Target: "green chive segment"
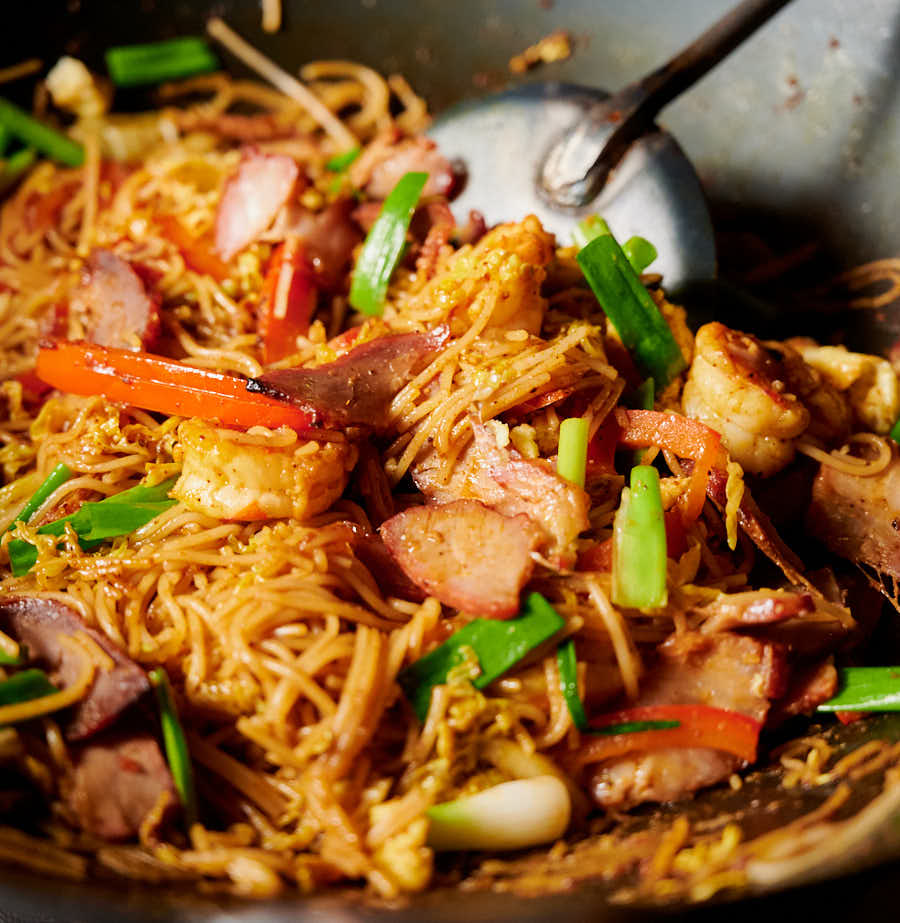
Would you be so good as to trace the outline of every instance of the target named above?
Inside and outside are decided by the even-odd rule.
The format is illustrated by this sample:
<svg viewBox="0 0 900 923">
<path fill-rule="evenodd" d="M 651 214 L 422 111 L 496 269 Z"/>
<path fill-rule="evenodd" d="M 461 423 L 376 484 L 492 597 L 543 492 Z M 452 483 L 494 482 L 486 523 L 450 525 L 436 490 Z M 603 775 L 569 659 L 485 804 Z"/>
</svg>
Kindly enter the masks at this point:
<svg viewBox="0 0 900 923">
<path fill-rule="evenodd" d="M 361 152 L 361 148 L 357 145 L 347 150 L 331 157 L 325 164 L 326 169 L 331 172 L 341 172 L 346 170 L 357 158 Z"/>
<path fill-rule="evenodd" d="M 426 172 L 410 172 L 403 176 L 385 200 L 378 218 L 370 230 L 365 242 L 352 277 L 349 299 L 351 305 L 361 313 L 372 316 L 380 316 L 383 312 L 385 298 L 391 276 L 400 259 L 411 219 L 428 177 Z"/>
<path fill-rule="evenodd" d="M 559 676 L 560 687 L 575 727 L 583 732 L 589 727 L 583 704 L 578 692 L 576 651 L 573 639 L 570 638 L 557 648 L 557 664 Z"/>
<path fill-rule="evenodd" d="M 644 272 L 658 257 L 658 252 L 656 248 L 651 242 L 640 236 L 633 236 L 622 245 L 622 249 L 631 266 L 638 275 Z"/>
<path fill-rule="evenodd" d="M 612 601 L 617 605 L 631 608 L 652 609 L 664 606 L 668 600 L 666 579 L 667 553 L 665 527 L 658 472 L 653 466 L 639 465 L 631 469 L 630 488 L 623 489 L 621 502 L 614 521 L 612 568 Z"/>
<path fill-rule="evenodd" d="M 893 426 L 889 434 L 891 439 L 892 439 L 896 442 L 900 443 L 900 419 L 898 419 Z"/>
<path fill-rule="evenodd" d="M 564 620 L 541 594 L 534 592 L 527 596 L 521 615 L 509 620 L 476 619 L 455 633 L 445 642 L 401 672 L 398 680 L 419 719 L 424 722 L 430 705 L 433 688 L 446 682 L 451 670 L 465 661 L 467 650 L 475 651 L 481 671 L 473 681 L 475 688 L 482 689 L 506 672 L 532 651 L 559 631 L 564 626 Z"/>
<path fill-rule="evenodd" d="M 47 156 L 68 166 L 77 167 L 82 165 L 84 158 L 84 151 L 80 144 L 34 118 L 10 101 L 0 98 L 0 124 L 12 135 L 17 137 L 26 145 Z"/>
<path fill-rule="evenodd" d="M 826 712 L 847 711 L 880 711 L 885 712 L 900 711 L 900 666 L 888 666 L 884 667 L 845 667 L 838 670 L 839 679 L 838 694 L 817 707 L 818 711 Z"/>
<path fill-rule="evenodd" d="M 13 521 L 8 530 L 12 530 L 17 522 L 23 522 L 27 523 L 57 488 L 67 481 L 72 477 L 71 469 L 63 463 L 59 463 L 52 470 L 45 480 L 37 489 Z"/>
<path fill-rule="evenodd" d="M 83 550 L 92 550 L 105 540 L 132 533 L 178 502 L 167 496 L 178 477 L 173 477 L 153 487 L 140 485 L 97 502 L 86 502 L 73 514 L 45 524 L 38 528 L 37 533 L 59 536 L 64 535 L 66 525 L 70 525 L 78 537 Z M 16 576 L 21 576 L 28 572 L 37 560 L 38 553 L 36 547 L 27 541 L 14 538 L 7 546 L 12 572 Z"/>
<path fill-rule="evenodd" d="M 645 720 L 639 721 L 624 722 L 590 730 L 590 734 L 610 736 L 656 730 L 665 730 L 679 727 L 681 723 L 677 720 Z"/>
<path fill-rule="evenodd" d="M 576 417 L 563 420 L 560 426 L 558 455 L 557 460 L 557 471 L 560 476 L 580 487 L 584 487 L 589 436 L 589 422 L 587 418 Z"/>
<path fill-rule="evenodd" d="M 197 822 L 197 801 L 192 763 L 185 735 L 176 710 L 167 673 L 163 668 L 156 668 L 148 675 L 154 688 L 160 713 L 161 725 L 166 755 L 173 779 L 185 812 L 185 817 L 188 830 Z"/>
<path fill-rule="evenodd" d="M 647 376 L 653 377 L 659 390 L 663 389 L 686 365 L 683 355 L 666 322 L 649 293 L 632 267 L 622 249 L 607 228 L 605 232 L 597 234 L 578 254 L 576 259 L 602 307 L 618 333 L 624 345 L 632 354 L 637 364 Z"/>
<path fill-rule="evenodd" d="M 0 706 L 6 706 L 19 704 L 48 696 L 59 691 L 50 681 L 46 673 L 39 669 L 28 669 L 17 673 L 8 679 L 0 682 Z"/>
<path fill-rule="evenodd" d="M 5 192 L 18 182 L 34 163 L 37 155 L 33 148 L 21 148 L 5 160 L 0 171 L 0 193 Z"/>
<path fill-rule="evenodd" d="M 218 59 L 206 41 L 198 37 L 183 37 L 152 43 L 113 47 L 107 50 L 105 58 L 110 77 L 117 86 L 126 87 L 157 84 L 165 81 L 179 79 L 216 70 L 219 66 Z"/>
</svg>

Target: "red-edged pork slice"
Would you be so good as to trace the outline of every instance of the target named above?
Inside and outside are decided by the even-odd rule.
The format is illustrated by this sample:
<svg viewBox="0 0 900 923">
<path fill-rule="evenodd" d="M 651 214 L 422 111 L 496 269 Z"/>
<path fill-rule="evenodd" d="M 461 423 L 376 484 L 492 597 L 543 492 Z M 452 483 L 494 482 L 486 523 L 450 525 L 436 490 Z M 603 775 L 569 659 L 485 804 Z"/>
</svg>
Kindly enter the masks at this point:
<svg viewBox="0 0 900 923">
<path fill-rule="evenodd" d="M 144 820 L 157 804 L 163 794 L 169 794 L 169 814 L 177 804 L 177 792 L 157 741 L 147 734 L 109 735 L 73 750 L 73 769 L 70 785 L 65 788 L 65 800 L 82 829 L 105 840 L 118 841 L 133 839 L 137 835 Z"/>
<path fill-rule="evenodd" d="M 47 669 L 55 683 L 64 688 L 76 680 L 82 669 L 81 654 L 71 646 L 60 642 L 61 638 L 84 634 L 94 641 L 112 660 L 112 670 L 98 669 L 94 681 L 83 699 L 73 707 L 66 729 L 66 736 L 72 740 L 83 739 L 110 725 L 118 715 L 149 689 L 149 682 L 143 670 L 103 634 L 87 626 L 77 611 L 55 599 L 31 597 L 8 597 L 0 601 L 0 628 L 27 647 L 30 659 Z"/>
<path fill-rule="evenodd" d="M 380 533 L 386 545 L 410 580 L 446 605 L 474 614 L 495 618 L 509 618 L 519 611 L 519 593 L 531 575 L 534 564 L 531 554 L 540 542 L 540 532 L 523 513 L 513 517 L 503 515 L 474 500 L 459 500 L 445 505 L 412 507 L 392 517 L 381 526 Z"/>
<path fill-rule="evenodd" d="M 589 498 L 583 489 L 561 477 L 546 460 L 525 458 L 509 446 L 499 446 L 493 432 L 482 424 L 473 424 L 474 441 L 457 460 L 450 478 L 444 481 L 441 460 L 434 454 L 421 460 L 413 469 L 413 478 L 419 488 L 429 499 L 439 503 L 446 503 L 458 499 L 476 499 L 507 516 L 514 517 L 523 513 L 541 528 L 544 536 L 543 549 L 550 557 L 560 560 L 571 558 L 572 543 L 579 533 L 588 527 Z"/>
<path fill-rule="evenodd" d="M 666 704 L 701 704 L 738 712 L 761 722 L 765 720 L 771 701 L 785 695 L 789 673 L 784 651 L 780 646 L 749 637 L 725 633 L 705 635 L 693 632 L 672 637 L 659 648 L 657 662 L 648 668 L 635 706 Z M 668 748 L 608 761 L 595 768 L 588 784 L 595 801 L 604 808 L 625 808 L 644 802 L 670 801 L 727 778 L 742 762 L 737 756 L 713 749 L 698 748 Z"/>
<path fill-rule="evenodd" d="M 887 577 L 892 586 L 886 587 L 880 580 L 876 584 L 899 609 L 897 588 L 900 583 L 900 459 L 896 455 L 885 470 L 873 476 L 861 476 L 844 472 L 828 465 L 821 465 L 813 485 L 812 501 L 807 516 L 808 531 L 820 540 L 833 552 L 858 564 L 866 566 Z"/>
<path fill-rule="evenodd" d="M 449 336 L 449 329 L 443 325 L 425 334 L 415 333 L 379 337 L 354 348 L 333 362 L 314 368 L 281 369 L 269 371 L 261 377 L 248 382 L 248 390 L 266 394 L 287 401 L 305 409 L 327 425 L 339 427 L 353 425 L 371 427 L 377 431 L 387 427 L 389 406 L 394 397 L 444 344 Z"/>
<path fill-rule="evenodd" d="M 423 191 L 424 196 L 442 195 L 450 196 L 456 181 L 452 165 L 440 152 L 434 142 L 424 137 L 419 137 L 397 141 L 387 135 L 372 143 L 350 167 L 350 178 L 356 188 L 364 188 L 367 194 L 374 199 L 384 199 L 407 172 L 424 172 L 429 175 Z"/>
<path fill-rule="evenodd" d="M 157 294 L 148 292 L 143 280 L 131 264 L 110 250 L 96 248 L 89 256 L 79 285 L 72 294 L 70 301 L 70 312 L 83 321 L 86 340 L 105 346 L 130 349 L 150 348 L 157 339 L 160 331 L 160 299 Z"/>
<path fill-rule="evenodd" d="M 781 723 L 791 716 L 802 714 L 811 714 L 819 704 L 833 697 L 837 692 L 839 682 L 838 673 L 832 661 L 830 657 L 826 660 L 794 670 L 786 693 L 774 704 L 767 719 L 767 725 L 773 726 Z"/>
<path fill-rule="evenodd" d="M 706 634 L 746 627 L 768 625 L 811 613 L 816 609 L 812 594 L 784 590 L 762 589 L 730 594 L 722 594 L 712 602 L 696 611 L 707 618 L 699 629 Z"/>
<path fill-rule="evenodd" d="M 423 602 L 427 595 L 421 588 L 409 578 L 385 544 L 381 536 L 377 534 L 366 534 L 353 537 L 353 553 L 366 567 L 376 580 L 384 594 L 419 603 Z"/>
<path fill-rule="evenodd" d="M 354 249 L 363 237 L 360 227 L 353 217 L 356 206 L 355 200 L 345 197 L 336 200 L 320 212 L 314 213 L 299 205 L 289 205 L 282 210 L 273 228 L 273 233 L 282 236 L 295 235 L 302 244 L 324 289 L 331 291 L 339 291 L 346 287 L 347 271 L 350 266 Z"/>
<path fill-rule="evenodd" d="M 299 176 L 299 168 L 293 158 L 283 155 L 269 155 L 250 150 L 245 152 L 236 173 L 227 181 L 217 212 L 215 231 L 215 242 L 218 253 L 226 261 L 255 240 L 273 221 L 281 208 L 289 199 Z"/>
</svg>

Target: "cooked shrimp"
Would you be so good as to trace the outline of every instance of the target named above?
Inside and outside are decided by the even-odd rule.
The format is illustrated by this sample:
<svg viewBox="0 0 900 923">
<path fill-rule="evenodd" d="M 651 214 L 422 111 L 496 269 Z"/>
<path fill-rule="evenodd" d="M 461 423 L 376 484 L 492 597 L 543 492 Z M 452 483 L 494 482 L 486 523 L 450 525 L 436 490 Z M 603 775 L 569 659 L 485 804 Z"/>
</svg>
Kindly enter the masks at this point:
<svg viewBox="0 0 900 923">
<path fill-rule="evenodd" d="M 222 519 L 252 521 L 273 518 L 292 517 L 302 520 L 325 510 L 342 494 L 357 458 L 357 448 L 347 443 L 321 443 L 298 440 L 285 445 L 248 442 L 244 434 L 216 427 L 196 419 L 183 422 L 178 429 L 178 451 L 182 459 L 182 474 L 171 493 L 193 510 Z"/>
<path fill-rule="evenodd" d="M 772 475 L 791 461 L 795 452 L 794 440 L 809 426 L 810 412 L 798 396 L 788 390 L 783 361 L 753 336 L 729 329 L 721 323 L 713 322 L 701 327 L 696 336 L 694 357 L 683 393 L 683 407 L 688 416 L 700 420 L 719 432 L 729 453 L 748 472 L 765 475 Z"/>
<path fill-rule="evenodd" d="M 842 346 L 820 346 L 812 339 L 798 338 L 788 341 L 801 355 L 806 363 L 818 371 L 832 386 L 845 395 L 860 424 L 865 428 L 880 434 L 887 434 L 900 414 L 900 385 L 895 371 L 887 360 L 873 355 L 851 352 Z"/>
</svg>

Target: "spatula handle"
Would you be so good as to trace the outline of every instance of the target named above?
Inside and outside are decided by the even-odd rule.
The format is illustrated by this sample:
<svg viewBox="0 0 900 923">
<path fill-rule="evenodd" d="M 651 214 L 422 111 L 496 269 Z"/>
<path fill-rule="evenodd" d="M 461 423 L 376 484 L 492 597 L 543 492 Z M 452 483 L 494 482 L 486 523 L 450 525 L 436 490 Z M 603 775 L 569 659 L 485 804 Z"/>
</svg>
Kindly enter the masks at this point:
<svg viewBox="0 0 900 923">
<path fill-rule="evenodd" d="M 593 105 L 576 127 L 557 141 L 547 154 L 539 170 L 538 183 L 542 196 L 558 207 L 577 208 L 586 205 L 598 195 L 610 171 L 619 161 L 632 142 L 649 128 L 661 109 L 695 83 L 791 0 L 743 0 L 689 45 L 662 66 L 619 92 Z"/>
</svg>

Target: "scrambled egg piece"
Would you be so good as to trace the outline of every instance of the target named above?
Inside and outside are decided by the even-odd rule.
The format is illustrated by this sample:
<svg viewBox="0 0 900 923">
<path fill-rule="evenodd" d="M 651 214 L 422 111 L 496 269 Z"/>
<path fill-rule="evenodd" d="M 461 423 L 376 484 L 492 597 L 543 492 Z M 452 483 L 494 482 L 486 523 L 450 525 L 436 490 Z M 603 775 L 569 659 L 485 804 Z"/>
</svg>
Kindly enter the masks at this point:
<svg viewBox="0 0 900 923">
<path fill-rule="evenodd" d="M 375 850 L 373 858 L 380 870 L 403 892 L 415 892 L 423 890 L 430 881 L 433 865 L 433 851 L 425 845 L 428 832 L 428 821 L 426 817 L 419 817 L 411 822 L 404 830 L 390 837 Z M 373 824 L 378 820 L 380 814 L 391 809 L 390 805 L 375 805 L 371 810 L 371 820 Z"/>
<path fill-rule="evenodd" d="M 191 509 L 221 519 L 247 521 L 291 517 L 301 521 L 327 509 L 342 493 L 357 459 L 357 448 L 348 443 L 296 441 L 286 445 L 242 441 L 244 433 L 218 428 L 199 420 L 188 420 L 179 425 L 176 455 L 182 462 L 182 474 L 171 493 Z"/>
</svg>

